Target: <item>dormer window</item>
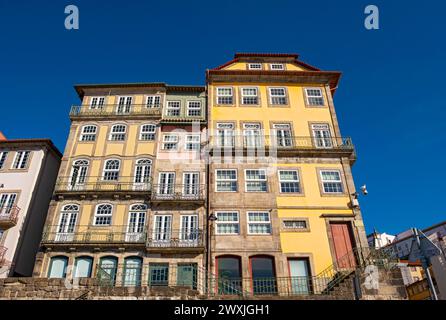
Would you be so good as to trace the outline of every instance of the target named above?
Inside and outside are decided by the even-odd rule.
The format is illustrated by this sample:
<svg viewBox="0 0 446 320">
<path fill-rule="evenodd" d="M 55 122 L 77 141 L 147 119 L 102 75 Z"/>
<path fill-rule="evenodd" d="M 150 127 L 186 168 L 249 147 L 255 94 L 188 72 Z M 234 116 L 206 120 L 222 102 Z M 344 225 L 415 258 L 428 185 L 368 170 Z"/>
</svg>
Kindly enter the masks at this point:
<svg viewBox="0 0 446 320">
<path fill-rule="evenodd" d="M 275 63 L 271 64 L 270 65 L 270 69 L 273 70 L 283 70 L 285 69 L 283 64 Z"/>
<path fill-rule="evenodd" d="M 262 64 L 260 63 L 249 63 L 248 65 L 248 69 L 251 70 L 262 70 Z"/>
</svg>

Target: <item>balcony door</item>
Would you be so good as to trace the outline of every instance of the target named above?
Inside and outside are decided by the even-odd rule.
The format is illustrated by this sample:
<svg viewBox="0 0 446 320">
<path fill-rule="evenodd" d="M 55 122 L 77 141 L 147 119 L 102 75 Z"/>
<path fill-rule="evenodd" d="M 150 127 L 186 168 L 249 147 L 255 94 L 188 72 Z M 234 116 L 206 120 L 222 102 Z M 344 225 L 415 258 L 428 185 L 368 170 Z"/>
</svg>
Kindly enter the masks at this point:
<svg viewBox="0 0 446 320">
<path fill-rule="evenodd" d="M 161 245 L 159 246 L 165 245 L 169 243 L 171 238 L 171 228 L 172 216 L 170 215 L 157 215 L 156 214 L 154 223 L 153 240 L 156 245 Z"/>
<path fill-rule="evenodd" d="M 117 111 L 118 114 L 126 114 L 130 113 L 132 101 L 132 97 L 119 97 Z"/>
<path fill-rule="evenodd" d="M 79 206 L 75 205 L 66 205 L 62 209 L 58 225 L 56 234 L 55 241 L 60 242 L 69 242 L 74 240 L 74 231 L 79 211 Z"/>
<path fill-rule="evenodd" d="M 199 234 L 198 233 L 198 216 L 196 215 L 182 215 L 181 217 L 181 221 L 180 240 L 182 245 L 186 245 L 186 246 L 195 244 L 197 243 Z"/>
<path fill-rule="evenodd" d="M 142 159 L 137 161 L 135 169 L 134 188 L 134 189 L 139 190 L 147 190 L 149 186 L 148 185 L 150 182 L 152 161 L 149 159 Z"/>
<path fill-rule="evenodd" d="M 183 180 L 184 185 L 183 194 L 186 197 L 197 196 L 199 191 L 199 173 L 197 172 L 194 172 L 190 173 L 184 173 Z"/>
<path fill-rule="evenodd" d="M 250 123 L 244 123 L 243 128 L 244 146 L 247 148 L 256 148 L 261 146 L 262 145 L 261 140 L 262 139 L 261 132 L 261 128 L 260 124 Z"/>
<path fill-rule="evenodd" d="M 17 198 L 17 194 L 15 193 L 2 193 L 4 194 L 0 194 L 0 216 L 9 216 L 15 204 L 15 202 Z"/>
<path fill-rule="evenodd" d="M 126 242 L 139 242 L 144 241 L 144 235 L 146 216 L 146 212 L 147 208 L 144 204 L 132 205 L 129 214 L 129 219 L 126 236 Z"/>
<path fill-rule="evenodd" d="M 314 139 L 315 147 L 318 148 L 332 148 L 333 146 L 329 126 L 328 124 L 313 124 L 312 127 L 312 132 Z"/>
<path fill-rule="evenodd" d="M 291 290 L 293 294 L 299 294 L 306 295 L 310 293 L 311 279 L 309 264 L 308 259 L 305 258 L 301 259 L 288 259 L 290 278 L 291 286 Z"/>
<path fill-rule="evenodd" d="M 289 124 L 274 124 L 273 127 L 274 132 L 276 140 L 276 143 L 277 147 L 291 147 L 292 145 L 292 141 L 291 128 Z"/>
<path fill-rule="evenodd" d="M 170 195 L 174 194 L 175 173 L 173 172 L 162 172 L 159 177 L 159 181 L 158 194 L 161 195 Z"/>
<path fill-rule="evenodd" d="M 69 184 L 69 188 L 70 190 L 74 190 L 83 189 L 83 185 L 84 186 L 86 181 L 89 164 L 89 160 L 78 160 L 73 162 L 73 164 L 71 172 Z"/>
</svg>

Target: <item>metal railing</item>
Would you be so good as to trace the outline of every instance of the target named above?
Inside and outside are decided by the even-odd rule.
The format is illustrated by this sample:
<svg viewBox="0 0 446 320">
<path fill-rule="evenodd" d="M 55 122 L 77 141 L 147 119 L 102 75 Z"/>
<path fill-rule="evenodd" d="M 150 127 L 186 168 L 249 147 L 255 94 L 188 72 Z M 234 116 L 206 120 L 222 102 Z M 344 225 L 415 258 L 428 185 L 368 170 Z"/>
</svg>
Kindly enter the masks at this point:
<svg viewBox="0 0 446 320">
<path fill-rule="evenodd" d="M 151 196 L 153 201 L 205 201 L 205 185 L 191 184 L 157 184 L 153 185 L 152 192 Z"/>
<path fill-rule="evenodd" d="M 166 229 L 162 230 L 151 232 L 147 238 L 147 248 L 191 248 L 204 247 L 204 240 L 203 231 L 199 229 Z"/>
<path fill-rule="evenodd" d="M 148 248 L 196 248 L 204 246 L 204 240 L 203 231 L 199 229 L 182 229 L 178 230 L 166 229 L 150 232 L 146 232 L 147 228 L 145 225 L 136 227 L 135 225 L 113 226 L 79 225 L 70 227 L 66 225 L 62 226 L 51 225 L 46 227 L 43 233 L 42 240 L 42 244 L 77 244 L 81 245 L 94 244 L 105 244 L 109 245 L 116 244 L 137 244 L 145 246 Z"/>
<path fill-rule="evenodd" d="M 5 229 L 8 228 L 15 226 L 17 224 L 19 212 L 20 212 L 20 208 L 19 207 L 14 205 L 15 206 L 8 207 L 4 207 L 0 208 L 0 227 Z"/>
<path fill-rule="evenodd" d="M 115 104 L 111 105 L 103 105 L 99 107 L 92 108 L 87 105 L 76 106 L 72 106 L 70 110 L 70 117 L 91 117 L 114 116 L 149 116 L 160 117 L 162 113 L 162 105 L 158 104 L 150 106 L 144 104 L 140 104 L 122 105 Z"/>
<path fill-rule="evenodd" d="M 135 228 L 134 226 L 107 226 L 85 225 L 70 226 L 66 225 L 60 226 L 52 225 L 45 228 L 42 238 L 42 243 L 65 244 L 94 244 L 98 243 L 105 244 L 126 244 L 124 243 L 145 245 L 148 234 L 143 230 L 145 227 L 141 228 L 141 232 L 134 232 Z"/>
<path fill-rule="evenodd" d="M 255 149 L 263 149 L 292 150 L 353 150 L 354 148 L 352 141 L 350 137 L 328 137 L 324 138 L 311 136 L 296 136 L 282 137 L 275 135 L 269 135 L 249 136 L 237 135 L 223 140 L 215 135 L 211 137 L 211 147 L 214 149 L 236 148 Z"/>
<path fill-rule="evenodd" d="M 62 176 L 57 179 L 55 188 L 56 192 L 81 192 L 96 191 L 111 192 L 128 191 L 139 192 L 141 191 L 146 192 L 151 190 L 151 179 L 147 178 L 142 179 L 139 177 L 127 177 L 119 176 L 115 178 L 94 177 L 88 176 L 82 179 L 78 178 L 74 182 L 72 177 Z"/>
</svg>

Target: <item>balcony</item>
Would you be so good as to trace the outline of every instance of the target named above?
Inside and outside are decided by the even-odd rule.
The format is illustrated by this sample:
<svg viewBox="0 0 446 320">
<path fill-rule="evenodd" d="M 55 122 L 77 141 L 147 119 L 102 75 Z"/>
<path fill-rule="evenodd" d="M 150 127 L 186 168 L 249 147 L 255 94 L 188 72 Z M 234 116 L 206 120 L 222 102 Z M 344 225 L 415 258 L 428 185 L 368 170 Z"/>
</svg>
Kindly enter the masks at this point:
<svg viewBox="0 0 446 320">
<path fill-rule="evenodd" d="M 270 155 L 277 154 L 277 156 L 310 156 L 318 155 L 349 156 L 355 154 L 354 146 L 350 137 L 328 137 L 322 138 L 309 136 L 305 137 L 293 136 L 284 137 L 274 135 L 266 136 L 247 136 L 237 135 L 237 136 L 221 138 L 214 136 L 211 139 L 211 144 L 210 151 L 212 155 L 220 154 L 223 155 L 231 152 L 237 154 L 261 154 Z"/>
<path fill-rule="evenodd" d="M 182 251 L 192 251 L 204 249 L 204 240 L 203 231 L 198 229 L 181 229 L 177 230 L 165 230 L 152 232 L 148 237 L 146 246 L 150 252 L 173 251 L 179 250 Z"/>
<path fill-rule="evenodd" d="M 130 232 L 129 226 L 103 226 L 87 225 L 71 226 L 67 225 L 61 226 L 52 225 L 45 228 L 42 238 L 42 244 L 49 245 L 59 245 L 64 246 L 68 245 L 75 246 L 95 245 L 108 246 L 118 245 L 137 246 L 145 246 L 147 235 L 145 231 L 141 230 L 141 232 Z"/>
<path fill-rule="evenodd" d="M 104 180 L 104 177 L 87 177 L 80 179 L 78 177 L 77 182 L 72 181 L 72 177 L 59 177 L 56 182 L 55 190 L 55 194 L 60 195 L 75 195 L 98 194 L 116 194 L 120 193 L 129 194 L 143 194 L 151 191 L 151 184 L 150 180 L 142 182 L 140 177 L 121 177 L 113 178 L 113 180 Z"/>
<path fill-rule="evenodd" d="M 205 185 L 181 184 L 172 185 L 168 184 L 159 184 L 157 185 L 153 185 L 151 197 L 152 202 L 164 202 L 175 201 L 176 203 L 180 202 L 193 203 L 204 203 L 205 199 Z"/>
<path fill-rule="evenodd" d="M 5 230 L 15 226 L 17 224 L 19 212 L 20 212 L 20 208 L 16 206 L 11 206 L 13 207 L 4 207 L 0 208 L 0 229 Z"/>
<path fill-rule="evenodd" d="M 113 105 L 104 105 L 100 107 L 92 108 L 87 105 L 76 106 L 72 106 L 70 110 L 70 119 L 75 120 L 80 119 L 85 120 L 89 120 L 102 119 L 103 117 L 120 119 L 123 118 L 160 118 L 162 113 L 162 106 L 163 105 L 159 104 L 149 107 L 146 105 L 139 104 L 123 105 Z"/>
<path fill-rule="evenodd" d="M 176 230 L 166 229 L 149 233 L 145 231 L 147 227 L 143 226 L 136 232 L 135 226 L 105 226 L 83 225 L 75 226 L 71 227 L 67 225 L 63 226 L 56 226 L 54 225 L 45 227 L 41 243 L 45 246 L 60 246 L 65 247 L 70 246 L 87 246 L 114 247 L 118 246 L 131 247 L 145 247 L 151 251 L 189 250 L 204 249 L 204 242 L 203 231 L 198 229 L 186 229 Z"/>
</svg>

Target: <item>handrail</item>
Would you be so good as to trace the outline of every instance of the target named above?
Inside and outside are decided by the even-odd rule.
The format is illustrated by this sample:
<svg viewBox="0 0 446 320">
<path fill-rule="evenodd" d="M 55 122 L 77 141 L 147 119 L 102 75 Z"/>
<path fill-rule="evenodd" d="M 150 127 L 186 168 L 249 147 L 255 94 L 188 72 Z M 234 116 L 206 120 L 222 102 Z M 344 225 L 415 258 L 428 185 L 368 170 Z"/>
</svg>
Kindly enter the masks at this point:
<svg viewBox="0 0 446 320">
<path fill-rule="evenodd" d="M 152 187 L 152 200 L 182 200 L 186 201 L 203 200 L 205 199 L 205 185 L 201 184 L 154 184 Z"/>
<path fill-rule="evenodd" d="M 130 115 L 161 116 L 162 104 L 157 104 L 152 106 L 148 106 L 145 104 L 137 104 L 125 105 L 112 104 L 114 105 L 106 104 L 108 105 L 97 106 L 94 108 L 88 105 L 72 106 L 70 110 L 70 116 L 87 116 L 101 116 L 112 115 L 123 116 Z"/>
<path fill-rule="evenodd" d="M 146 177 L 144 178 L 132 176 L 118 176 L 116 180 L 108 179 L 104 179 L 104 176 L 87 176 L 82 179 L 78 179 L 76 182 L 72 181 L 72 177 L 68 176 L 60 176 L 56 182 L 56 191 L 149 191 L 151 188 L 151 177 Z"/>
<path fill-rule="evenodd" d="M 0 224 L 16 225 L 18 220 L 18 216 L 21 209 L 18 206 L 14 205 L 12 206 L 5 206 L 0 208 Z"/>
</svg>

